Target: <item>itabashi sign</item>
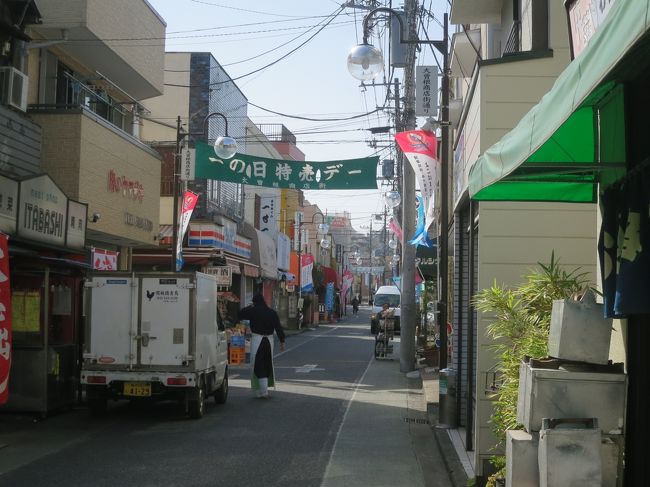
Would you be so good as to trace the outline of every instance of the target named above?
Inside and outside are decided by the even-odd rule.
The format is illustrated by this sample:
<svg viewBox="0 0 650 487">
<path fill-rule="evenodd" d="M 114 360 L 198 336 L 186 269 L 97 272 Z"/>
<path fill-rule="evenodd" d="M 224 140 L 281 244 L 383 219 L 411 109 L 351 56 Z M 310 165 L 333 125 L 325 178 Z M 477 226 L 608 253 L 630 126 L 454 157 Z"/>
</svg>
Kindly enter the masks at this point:
<svg viewBox="0 0 650 487">
<path fill-rule="evenodd" d="M 20 200 L 17 231 L 19 236 L 42 242 L 64 246 L 66 237 L 68 204 L 66 196 L 47 175 L 40 175 L 20 182 Z"/>
<path fill-rule="evenodd" d="M 0 233 L 0 405 L 5 404 L 8 400 L 9 388 L 8 390 L 11 362 L 12 343 L 11 296 L 11 288 L 9 278 L 8 236 Z"/>
</svg>

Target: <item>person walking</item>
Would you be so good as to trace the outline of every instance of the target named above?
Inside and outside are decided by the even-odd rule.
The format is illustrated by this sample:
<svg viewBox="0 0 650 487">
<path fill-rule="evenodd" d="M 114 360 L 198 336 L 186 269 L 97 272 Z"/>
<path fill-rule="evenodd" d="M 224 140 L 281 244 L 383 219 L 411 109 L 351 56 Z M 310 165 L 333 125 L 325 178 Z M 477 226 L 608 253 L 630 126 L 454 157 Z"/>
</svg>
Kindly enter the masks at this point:
<svg viewBox="0 0 650 487">
<path fill-rule="evenodd" d="M 258 397 L 265 398 L 269 397 L 268 387 L 275 387 L 275 377 L 273 367 L 273 333 L 275 332 L 280 342 L 280 351 L 284 350 L 285 335 L 277 313 L 266 304 L 264 297 L 260 293 L 252 297 L 253 305 L 240 310 L 238 314 L 240 320 L 248 320 L 252 334 L 251 343 L 251 359 L 252 363 L 251 380 L 251 387 Z"/>
<path fill-rule="evenodd" d="M 352 300 L 351 302 L 353 309 L 353 314 L 356 315 L 357 315 L 359 307 L 359 301 L 356 295 L 355 295 Z"/>
</svg>

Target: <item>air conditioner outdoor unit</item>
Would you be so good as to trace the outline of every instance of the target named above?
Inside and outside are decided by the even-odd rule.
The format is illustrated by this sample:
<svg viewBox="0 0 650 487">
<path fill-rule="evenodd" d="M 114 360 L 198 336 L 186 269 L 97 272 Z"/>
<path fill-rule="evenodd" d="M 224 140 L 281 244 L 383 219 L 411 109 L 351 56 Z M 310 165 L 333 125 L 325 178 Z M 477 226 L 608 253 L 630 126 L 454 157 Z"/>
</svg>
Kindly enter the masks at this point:
<svg viewBox="0 0 650 487">
<path fill-rule="evenodd" d="M 17 69 L 9 66 L 0 67 L 0 103 L 11 106 L 22 111 L 26 111 L 27 107 L 27 98 L 28 76 Z"/>
</svg>

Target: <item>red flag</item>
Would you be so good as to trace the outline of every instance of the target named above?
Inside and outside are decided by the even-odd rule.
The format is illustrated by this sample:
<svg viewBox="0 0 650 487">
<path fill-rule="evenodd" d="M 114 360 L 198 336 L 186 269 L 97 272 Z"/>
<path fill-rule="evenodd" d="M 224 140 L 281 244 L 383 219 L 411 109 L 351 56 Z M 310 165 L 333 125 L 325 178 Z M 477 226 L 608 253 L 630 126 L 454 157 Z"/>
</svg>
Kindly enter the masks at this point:
<svg viewBox="0 0 650 487">
<path fill-rule="evenodd" d="M 8 238 L 5 234 L 0 234 L 0 404 L 5 404 L 8 400 L 8 389 L 11 361 L 11 333 L 12 329 L 11 324 L 11 288 L 9 278 Z"/>
</svg>

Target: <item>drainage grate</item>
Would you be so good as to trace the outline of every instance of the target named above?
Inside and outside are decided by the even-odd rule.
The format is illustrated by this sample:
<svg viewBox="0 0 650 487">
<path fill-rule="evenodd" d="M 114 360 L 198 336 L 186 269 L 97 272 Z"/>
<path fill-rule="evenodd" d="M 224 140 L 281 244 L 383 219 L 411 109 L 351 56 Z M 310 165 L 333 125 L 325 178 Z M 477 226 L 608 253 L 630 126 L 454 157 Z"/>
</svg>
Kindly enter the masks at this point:
<svg viewBox="0 0 650 487">
<path fill-rule="evenodd" d="M 413 418 L 404 417 L 403 419 L 405 423 L 414 424 L 429 424 L 429 420 L 427 419 Z"/>
</svg>

